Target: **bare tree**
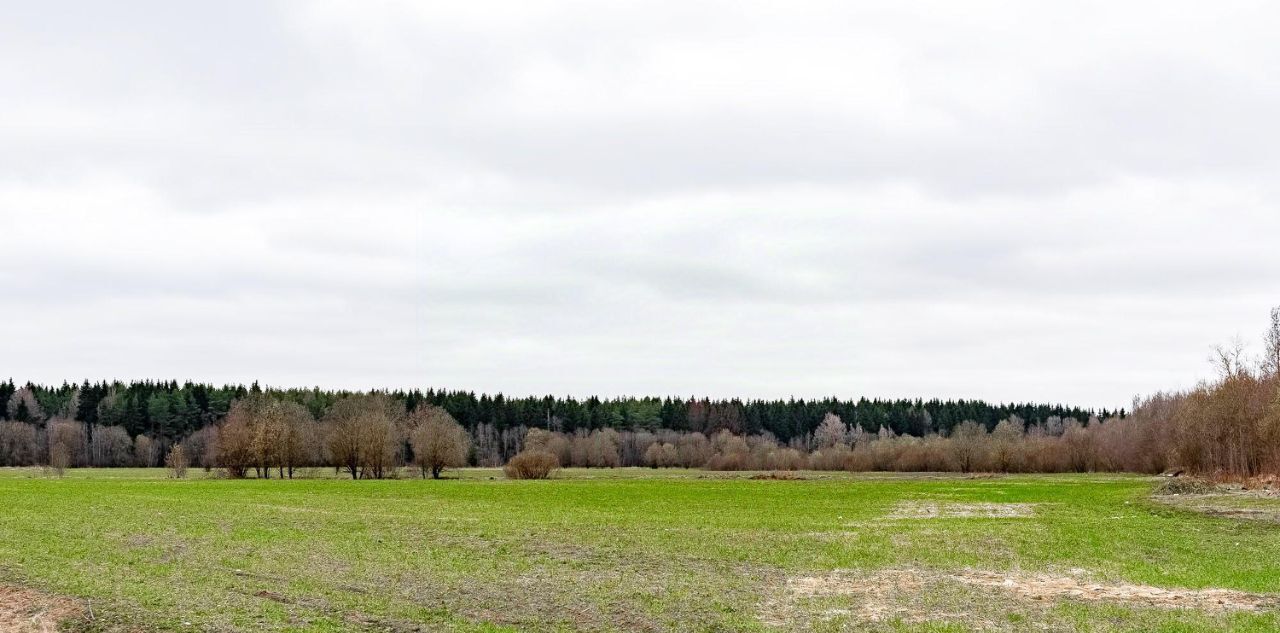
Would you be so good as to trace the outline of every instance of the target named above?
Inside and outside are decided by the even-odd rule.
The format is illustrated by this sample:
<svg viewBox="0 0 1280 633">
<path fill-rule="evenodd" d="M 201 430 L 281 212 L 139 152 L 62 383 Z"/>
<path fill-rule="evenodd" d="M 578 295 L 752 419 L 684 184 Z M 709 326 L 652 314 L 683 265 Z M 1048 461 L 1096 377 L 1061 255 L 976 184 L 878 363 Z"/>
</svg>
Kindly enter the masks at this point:
<svg viewBox="0 0 1280 633">
<path fill-rule="evenodd" d="M 972 420 L 966 420 L 954 429 L 950 438 L 953 457 L 961 472 L 967 473 L 972 471 L 980 463 L 986 448 L 987 432 L 985 427 Z"/>
<path fill-rule="evenodd" d="M 40 448 L 39 435 L 35 426 L 30 424 L 13 421 L 0 421 L 0 466 L 28 466 L 36 464 L 40 457 Z"/>
<path fill-rule="evenodd" d="M 840 444 L 848 444 L 848 428 L 838 415 L 828 412 L 814 432 L 814 443 L 817 448 L 826 448 Z"/>
<path fill-rule="evenodd" d="M 14 391 L 7 404 L 8 418 L 21 422 L 38 421 L 44 420 L 44 414 L 35 396 L 34 390 L 29 386 L 24 386 Z"/>
<path fill-rule="evenodd" d="M 237 403 L 233 403 L 226 417 L 218 428 L 215 442 L 205 449 L 216 461 L 217 466 L 223 468 L 228 477 L 237 479 L 245 477 L 248 471 L 256 462 L 253 443 L 254 435 L 250 409 Z"/>
<path fill-rule="evenodd" d="M 559 464 L 570 464 L 571 448 L 570 442 L 563 434 L 552 431 L 536 428 L 530 428 L 525 434 L 523 444 L 523 450 L 535 450 L 547 452 L 556 456 Z"/>
<path fill-rule="evenodd" d="M 90 442 L 90 464 L 99 467 L 115 467 L 126 466 L 134 463 L 133 448 L 133 441 L 123 427 L 94 425 Z"/>
<path fill-rule="evenodd" d="M 166 466 L 169 469 L 171 478 L 185 478 L 189 463 L 185 448 L 182 444 L 176 444 L 169 452 L 165 460 Z"/>
<path fill-rule="evenodd" d="M 391 476 L 400 462 L 404 435 L 403 429 L 404 405 L 381 393 L 350 396 L 337 401 L 325 416 L 326 442 L 335 463 L 347 469 L 354 479 L 381 478 Z"/>
<path fill-rule="evenodd" d="M 1270 323 L 1264 338 L 1264 346 L 1262 364 L 1263 374 L 1273 376 L 1280 375 L 1280 306 L 1272 308 L 1270 312 Z"/>
<path fill-rule="evenodd" d="M 137 465 L 143 467 L 152 467 L 157 464 L 158 452 L 158 448 L 155 441 L 151 437 L 141 434 L 134 439 L 134 454 Z"/>
<path fill-rule="evenodd" d="M 87 465 L 88 461 L 88 440 L 84 424 L 67 418 L 55 418 L 48 421 L 46 425 L 46 433 L 50 447 L 57 445 L 63 446 L 66 452 L 67 466 L 76 467 Z"/>
<path fill-rule="evenodd" d="M 277 452 L 279 460 L 277 465 L 281 477 L 293 478 L 296 470 L 301 467 L 315 464 L 320 458 L 320 443 L 318 425 L 306 407 L 294 402 L 281 402 L 278 407 L 281 434 L 278 440 L 279 448 Z"/>
<path fill-rule="evenodd" d="M 1000 472 L 1010 472 L 1018 469 L 1019 459 L 1019 449 L 1024 433 L 1024 422 L 1017 415 L 1012 415 L 997 424 L 991 435 L 991 458 L 993 467 Z"/>
<path fill-rule="evenodd" d="M 498 466 L 503 463 L 502 448 L 498 433 L 492 424 L 481 423 L 476 425 L 473 437 L 473 441 L 476 465 L 490 467 Z"/>
<path fill-rule="evenodd" d="M 621 459 L 619 449 L 620 436 L 618 432 L 611 428 L 597 429 L 589 438 L 587 451 L 588 455 L 587 465 L 594 467 L 604 467 L 613 468 L 621 465 Z"/>
<path fill-rule="evenodd" d="M 49 457 L 49 466 L 53 473 L 60 477 L 64 475 L 66 469 L 70 464 L 70 452 L 65 444 L 60 442 L 50 446 Z"/>
<path fill-rule="evenodd" d="M 1237 338 L 1228 343 L 1215 346 L 1210 357 L 1211 362 L 1216 366 L 1221 377 L 1226 378 L 1243 374 L 1247 372 L 1245 360 L 1245 347 L 1244 342 Z"/>
<path fill-rule="evenodd" d="M 409 414 L 408 423 L 411 430 L 409 437 L 413 454 L 413 461 L 421 470 L 424 479 L 429 471 L 433 479 L 438 479 L 443 468 L 465 466 L 470 445 L 470 439 L 464 428 L 443 408 L 429 405 L 422 405 Z"/>
</svg>

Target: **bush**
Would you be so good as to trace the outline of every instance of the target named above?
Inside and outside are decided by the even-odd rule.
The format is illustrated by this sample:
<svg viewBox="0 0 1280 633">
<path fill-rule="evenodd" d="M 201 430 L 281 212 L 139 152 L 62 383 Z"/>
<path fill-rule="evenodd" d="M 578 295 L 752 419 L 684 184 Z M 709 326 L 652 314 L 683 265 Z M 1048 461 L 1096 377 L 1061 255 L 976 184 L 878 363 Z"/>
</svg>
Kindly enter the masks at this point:
<svg viewBox="0 0 1280 633">
<path fill-rule="evenodd" d="M 512 457 L 504 468 L 505 475 L 511 479 L 547 479 L 556 470 L 560 467 L 559 460 L 554 454 L 539 450 L 526 450 Z"/>
<path fill-rule="evenodd" d="M 183 445 L 179 444 L 173 447 L 166 458 L 166 467 L 169 469 L 171 478 L 181 479 L 186 477 L 186 473 L 189 465 L 189 460 Z"/>
</svg>

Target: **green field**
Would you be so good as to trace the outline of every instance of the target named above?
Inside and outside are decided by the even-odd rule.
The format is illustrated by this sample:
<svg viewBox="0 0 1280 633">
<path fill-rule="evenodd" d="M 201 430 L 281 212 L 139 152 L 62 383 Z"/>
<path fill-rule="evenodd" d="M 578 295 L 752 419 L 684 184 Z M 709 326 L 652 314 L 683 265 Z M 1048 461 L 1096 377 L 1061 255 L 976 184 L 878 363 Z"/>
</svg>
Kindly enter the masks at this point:
<svg viewBox="0 0 1280 633">
<path fill-rule="evenodd" d="M 33 470 L 0 470 L 0 582 L 88 600 L 94 619 L 63 624 L 76 630 L 277 631 L 596 631 L 957 631 L 983 630 L 1146 631 L 1280 631 L 1280 524 L 1208 515 L 1150 500 L 1153 479 L 1127 476 L 1042 476 L 978 477 L 800 473 L 802 480 L 754 480 L 747 474 L 639 470 L 563 471 L 550 481 L 507 481 L 495 470 L 471 469 L 448 480 L 353 481 L 323 477 L 290 481 L 222 480 L 197 472 L 188 480 L 168 480 L 161 470 L 76 470 L 59 479 Z M 1155 594 L 1136 585 L 1181 590 Z M 1234 589 L 1230 595 L 1191 590 Z"/>
</svg>

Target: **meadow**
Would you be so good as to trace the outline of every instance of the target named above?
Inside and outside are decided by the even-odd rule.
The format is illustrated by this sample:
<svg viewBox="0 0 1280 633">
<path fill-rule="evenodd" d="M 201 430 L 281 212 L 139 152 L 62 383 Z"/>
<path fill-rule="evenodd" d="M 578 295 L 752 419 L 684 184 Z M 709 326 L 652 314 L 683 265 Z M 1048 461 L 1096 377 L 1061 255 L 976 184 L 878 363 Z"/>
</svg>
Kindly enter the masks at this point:
<svg viewBox="0 0 1280 633">
<path fill-rule="evenodd" d="M 1280 631 L 1280 523 L 1208 513 L 1151 498 L 1156 478 L 1124 475 L 1019 475 L 1001 476 L 793 473 L 777 480 L 761 474 L 639 469 L 564 470 L 546 481 L 509 481 L 497 469 L 450 470 L 448 479 L 352 481 L 325 469 L 296 480 L 227 480 L 195 470 L 184 480 L 167 479 L 163 469 L 73 469 L 56 478 L 38 469 L 1 469 L 0 474 L 0 584 L 71 598 L 84 608 L 60 626 L 73 631 L 1082 631 Z"/>
</svg>

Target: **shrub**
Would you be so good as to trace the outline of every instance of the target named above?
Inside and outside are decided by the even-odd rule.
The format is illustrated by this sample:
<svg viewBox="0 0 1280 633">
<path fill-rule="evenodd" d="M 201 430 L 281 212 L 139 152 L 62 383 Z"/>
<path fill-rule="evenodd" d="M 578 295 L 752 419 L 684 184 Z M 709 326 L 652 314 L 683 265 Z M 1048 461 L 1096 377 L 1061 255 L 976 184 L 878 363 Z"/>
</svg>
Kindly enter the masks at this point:
<svg viewBox="0 0 1280 633">
<path fill-rule="evenodd" d="M 511 479 L 547 479 L 556 470 L 560 467 L 559 460 L 554 454 L 539 450 L 526 450 L 512 457 L 504 468 L 505 475 Z"/>
<path fill-rule="evenodd" d="M 185 478 L 187 469 L 189 465 L 189 459 L 183 444 L 178 444 L 173 447 L 166 458 L 166 467 L 169 469 L 171 477 L 179 479 Z"/>
<path fill-rule="evenodd" d="M 50 448 L 49 455 L 49 466 L 53 473 L 58 477 L 62 477 L 70 463 L 70 452 L 64 443 L 59 442 L 55 444 Z"/>
</svg>

